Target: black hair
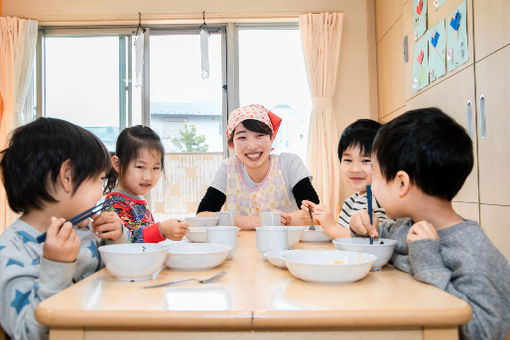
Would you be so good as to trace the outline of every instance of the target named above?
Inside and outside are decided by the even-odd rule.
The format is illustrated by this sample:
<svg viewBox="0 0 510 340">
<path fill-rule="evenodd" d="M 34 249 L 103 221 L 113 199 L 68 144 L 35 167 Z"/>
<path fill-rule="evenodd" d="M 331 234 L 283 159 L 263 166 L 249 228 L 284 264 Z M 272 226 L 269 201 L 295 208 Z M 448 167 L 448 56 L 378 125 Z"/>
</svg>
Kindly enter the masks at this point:
<svg viewBox="0 0 510 340">
<path fill-rule="evenodd" d="M 135 159 L 139 155 L 139 151 L 143 149 L 156 152 L 160 154 L 161 169 L 164 170 L 164 147 L 158 134 L 149 127 L 140 125 L 137 125 L 132 127 L 126 128 L 120 133 L 117 139 L 115 155 L 118 157 L 120 165 L 120 173 L 118 173 L 112 168 L 107 177 L 107 184 L 105 189 L 105 193 L 111 192 L 116 186 L 120 177 L 122 177 L 130 162 Z"/>
<path fill-rule="evenodd" d="M 258 120 L 252 119 L 247 119 L 238 124 L 242 123 L 245 128 L 250 131 L 264 134 L 265 135 L 269 135 L 271 139 L 273 135 L 273 132 L 269 126 L 263 122 Z M 233 142 L 235 128 L 232 132 L 228 141 L 229 144 Z"/>
<path fill-rule="evenodd" d="M 376 121 L 368 119 L 359 119 L 345 128 L 340 138 L 338 146 L 338 157 L 341 161 L 343 152 L 349 147 L 359 147 L 362 155 L 371 156 L 372 144 L 377 132 L 382 125 Z"/>
<path fill-rule="evenodd" d="M 39 118 L 35 121 L 15 129 L 10 140 L 7 148 L 1 152 L 0 166 L 4 185 L 9 205 L 15 213 L 25 213 L 33 209 L 42 209 L 44 202 L 57 202 L 57 200 L 48 193 L 48 186 L 56 183 L 62 165 L 66 160 L 70 160 L 72 171 L 73 195 L 83 181 L 98 176 L 103 172 L 108 173 L 111 167 L 111 161 L 107 150 L 101 141 L 91 132 L 64 120 L 49 118 Z"/>
<path fill-rule="evenodd" d="M 472 142 L 464 128 L 453 119 L 437 108 L 423 108 L 406 112 L 383 126 L 378 132 L 373 145 L 373 152 L 376 156 L 383 176 L 387 181 L 394 179 L 398 171 L 403 170 L 409 175 L 411 182 L 421 189 L 425 194 L 448 200 L 452 200 L 462 186 L 472 169 L 474 160 Z"/>
</svg>

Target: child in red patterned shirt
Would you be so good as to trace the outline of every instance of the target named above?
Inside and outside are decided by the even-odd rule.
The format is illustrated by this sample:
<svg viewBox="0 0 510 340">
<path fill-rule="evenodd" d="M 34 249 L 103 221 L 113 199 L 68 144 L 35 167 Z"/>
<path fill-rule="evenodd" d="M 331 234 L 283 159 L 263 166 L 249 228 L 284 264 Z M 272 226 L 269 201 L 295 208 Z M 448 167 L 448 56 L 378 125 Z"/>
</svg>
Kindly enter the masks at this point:
<svg viewBox="0 0 510 340">
<path fill-rule="evenodd" d="M 157 184 L 164 166 L 164 149 L 159 136 L 149 127 L 139 125 L 122 130 L 117 140 L 115 155 L 111 156 L 113 168 L 108 178 L 106 191 L 112 191 L 105 197 L 114 199 L 113 205 L 105 210 L 114 210 L 119 216 L 126 227 L 130 230 L 133 242 L 154 243 L 167 239 L 176 240 L 181 240 L 188 228 L 188 224 L 178 220 L 168 220 L 161 222 L 155 222 L 147 203 L 143 196 L 147 193 Z"/>
</svg>

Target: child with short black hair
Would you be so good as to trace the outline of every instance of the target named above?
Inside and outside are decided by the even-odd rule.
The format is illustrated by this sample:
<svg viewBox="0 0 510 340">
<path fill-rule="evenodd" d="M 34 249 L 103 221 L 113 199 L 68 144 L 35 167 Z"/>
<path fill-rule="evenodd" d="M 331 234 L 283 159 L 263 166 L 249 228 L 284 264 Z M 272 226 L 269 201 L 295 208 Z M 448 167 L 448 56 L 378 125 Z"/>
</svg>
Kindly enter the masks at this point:
<svg viewBox="0 0 510 340">
<path fill-rule="evenodd" d="M 40 339 L 48 337 L 48 328 L 38 323 L 34 316 L 34 310 L 39 303 L 103 267 L 97 248 L 99 241 L 107 239 L 118 242 L 127 242 L 130 236 L 115 213 L 103 213 L 92 217 L 93 221 L 89 227 L 86 220 L 80 223 L 75 231 L 68 219 L 96 205 L 102 196 L 103 180 L 111 165 L 108 153 L 101 141 L 87 130 L 60 119 L 40 118 L 35 121 L 15 129 L 7 149 L 3 150 L 0 165 L 4 185 L 9 205 L 12 210 L 23 215 L 0 235 L 0 287 L 1 325 L 12 339 Z M 43 245 L 35 240 L 45 232 L 47 237 Z"/>
<path fill-rule="evenodd" d="M 314 218 L 320 222 L 324 232 L 334 238 L 341 238 L 350 237 L 349 224 L 350 219 L 353 213 L 360 210 L 367 209 L 368 202 L 367 199 L 366 186 L 371 184 L 372 180 L 372 171 L 371 154 L 372 144 L 376 134 L 381 125 L 380 123 L 369 119 L 359 119 L 347 127 L 342 133 L 338 146 L 338 155 L 340 162 L 340 166 L 341 176 L 345 182 L 349 184 L 356 192 L 345 200 L 337 220 L 336 221 L 326 205 L 322 204 L 316 205 L 308 201 L 303 201 L 302 209 L 306 210 L 311 206 Z M 386 217 L 384 209 L 380 206 L 374 196 L 372 200 L 373 211 L 380 221 L 384 221 Z"/>
<path fill-rule="evenodd" d="M 473 315 L 471 320 L 460 327 L 461 339 L 505 339 L 510 326 L 510 265 L 501 253 L 495 248 L 478 223 L 461 218 L 452 208 L 452 200 L 462 186 L 473 167 L 472 141 L 462 126 L 437 108 L 425 108 L 406 112 L 385 125 L 379 131 L 372 146 L 373 164 L 373 191 L 389 217 L 399 219 L 380 222 L 376 218 L 371 225 L 366 211 L 360 211 L 352 216 L 350 226 L 354 236 L 367 235 L 397 240 L 397 246 L 391 261 L 396 268 L 411 274 L 418 280 L 435 286 L 468 302 L 472 309 Z"/>
<path fill-rule="evenodd" d="M 149 127 L 138 125 L 124 129 L 119 135 L 116 144 L 116 151 L 112 158 L 113 168 L 108 177 L 106 192 L 111 191 L 105 199 L 113 199 L 114 204 L 104 210 L 109 211 L 115 211 L 119 216 L 124 224 L 130 230 L 133 242 L 150 243 L 156 243 L 166 239 L 181 240 L 186 233 L 189 225 L 179 220 L 168 220 L 161 222 L 155 222 L 147 202 L 143 196 L 149 192 L 158 182 L 164 167 L 164 148 L 158 135 Z"/>
</svg>

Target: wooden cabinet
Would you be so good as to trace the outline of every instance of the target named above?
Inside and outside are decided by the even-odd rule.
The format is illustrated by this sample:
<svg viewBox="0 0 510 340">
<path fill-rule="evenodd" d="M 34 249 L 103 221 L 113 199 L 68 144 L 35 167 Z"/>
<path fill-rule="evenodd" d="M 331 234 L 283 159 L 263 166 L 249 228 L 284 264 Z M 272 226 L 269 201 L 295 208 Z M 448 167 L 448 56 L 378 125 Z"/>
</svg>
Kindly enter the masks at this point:
<svg viewBox="0 0 510 340">
<path fill-rule="evenodd" d="M 469 202 L 478 202 L 478 176 L 476 156 L 476 128 L 475 105 L 474 101 L 475 97 L 473 70 L 473 65 L 433 86 L 428 88 L 419 95 L 410 99 L 406 105 L 407 109 L 414 109 L 433 106 L 439 108 L 451 116 L 466 129 L 473 139 L 473 148 L 475 156 L 475 161 L 473 169 L 462 188 L 454 199 L 454 201 Z"/>
<path fill-rule="evenodd" d="M 478 143 L 479 151 L 478 155 L 480 164 L 479 168 L 480 202 L 491 204 L 510 205 L 510 83 L 510 46 L 503 49 L 476 63 L 476 82 L 478 122 Z M 485 127 L 486 132 L 481 131 Z"/>
<path fill-rule="evenodd" d="M 510 8 L 510 0 L 474 0 L 474 9 L 475 13 L 474 20 L 474 26 L 476 30 L 474 35 L 475 43 L 475 49 L 476 60 L 479 60 L 510 43 L 510 22 L 509 18 Z"/>
<path fill-rule="evenodd" d="M 453 201 L 453 207 L 457 214 L 461 216 L 466 219 L 472 220 L 477 222 L 480 223 L 479 205 L 476 203 L 457 202 Z"/>
<path fill-rule="evenodd" d="M 510 261 L 510 242 L 509 238 L 510 232 L 510 206 L 491 205 L 481 204 L 480 207 L 480 218 L 482 227 L 492 242 L 505 257 Z"/>
</svg>

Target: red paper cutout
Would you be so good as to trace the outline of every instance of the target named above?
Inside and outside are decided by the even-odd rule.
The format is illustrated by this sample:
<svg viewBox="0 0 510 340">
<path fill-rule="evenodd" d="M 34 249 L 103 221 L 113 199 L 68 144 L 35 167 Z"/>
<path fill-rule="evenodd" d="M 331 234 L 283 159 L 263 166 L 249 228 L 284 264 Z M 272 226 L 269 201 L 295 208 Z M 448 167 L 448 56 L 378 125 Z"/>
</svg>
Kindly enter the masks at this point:
<svg viewBox="0 0 510 340">
<path fill-rule="evenodd" d="M 422 64 L 424 56 L 424 52 L 421 48 L 417 57 L 417 60 L 420 65 Z"/>
<path fill-rule="evenodd" d="M 423 6 L 423 4 L 422 0 L 419 0 L 416 11 L 418 15 L 421 15 Z"/>
</svg>

